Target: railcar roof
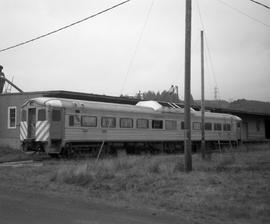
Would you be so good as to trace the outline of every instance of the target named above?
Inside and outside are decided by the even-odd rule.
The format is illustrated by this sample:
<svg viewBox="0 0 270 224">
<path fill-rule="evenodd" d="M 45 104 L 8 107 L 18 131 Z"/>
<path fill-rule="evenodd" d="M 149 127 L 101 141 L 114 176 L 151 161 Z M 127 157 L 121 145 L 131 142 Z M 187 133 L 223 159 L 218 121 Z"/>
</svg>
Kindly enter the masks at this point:
<svg viewBox="0 0 270 224">
<path fill-rule="evenodd" d="M 161 105 L 160 106 L 159 108 L 147 105 L 142 104 L 144 105 L 137 104 L 139 105 L 120 104 L 103 102 L 93 101 L 88 101 L 69 99 L 62 98 L 46 97 L 36 97 L 38 98 L 33 98 L 25 102 L 22 106 L 23 107 L 27 105 L 29 103 L 34 102 L 39 105 L 46 106 L 56 107 L 61 108 L 66 108 L 70 109 L 73 108 L 82 109 L 103 110 L 118 111 L 120 110 L 124 112 L 144 113 L 159 114 L 165 113 L 176 114 L 182 113 L 184 112 L 182 108 L 171 108 L 165 107 Z M 160 104 L 157 101 L 156 104 Z"/>
<path fill-rule="evenodd" d="M 25 103 L 22 107 L 26 106 L 29 103 L 33 102 L 39 105 L 44 106 L 48 106 L 60 108 L 73 109 L 84 109 L 103 110 L 118 111 L 120 110 L 126 112 L 156 113 L 161 113 L 158 111 L 156 111 L 150 108 L 144 107 L 125 104 L 120 104 L 103 102 L 91 101 L 86 101 L 69 99 L 59 98 L 41 97 L 37 97 L 39 98 L 34 98 L 27 101 Z"/>
<path fill-rule="evenodd" d="M 142 104 L 143 105 L 137 104 L 139 105 L 120 104 L 103 102 L 93 101 L 88 101 L 68 99 L 63 98 L 45 97 L 38 97 L 29 100 L 25 102 L 22 106 L 23 107 L 32 102 L 42 106 L 48 106 L 61 108 L 72 109 L 82 109 L 103 110 L 118 111 L 120 110 L 124 112 L 143 113 L 159 114 L 166 113 L 183 114 L 184 112 L 182 108 L 170 108 L 162 106 L 161 104 L 159 108 L 157 108 L 158 101 L 154 104 L 156 105 L 152 107 L 151 106 Z M 207 112 L 204 114 L 209 118 L 218 118 L 229 119 L 242 120 L 238 117 L 233 115 L 227 114 L 223 114 Z M 191 115 L 200 117 L 201 112 L 191 110 Z"/>
<path fill-rule="evenodd" d="M 208 118 L 212 118 L 225 119 L 231 119 L 239 121 L 243 120 L 239 117 L 234 115 L 221 113 L 205 112 L 205 116 Z M 194 111 L 191 113 L 195 116 L 200 117 L 201 115 L 201 111 Z"/>
</svg>

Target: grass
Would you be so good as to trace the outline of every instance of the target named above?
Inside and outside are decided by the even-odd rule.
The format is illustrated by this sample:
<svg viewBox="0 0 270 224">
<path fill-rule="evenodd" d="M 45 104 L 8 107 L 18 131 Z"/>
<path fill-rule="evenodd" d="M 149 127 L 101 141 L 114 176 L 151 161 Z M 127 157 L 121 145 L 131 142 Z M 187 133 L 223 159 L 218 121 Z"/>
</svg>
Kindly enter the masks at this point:
<svg viewBox="0 0 270 224">
<path fill-rule="evenodd" d="M 29 155 L 26 154 L 19 150 L 11 149 L 13 148 L 4 147 L 0 147 L 0 162 L 17 161 L 27 159 L 29 158 Z"/>
<path fill-rule="evenodd" d="M 29 152 L 31 153 L 26 153 L 22 151 L 17 149 L 13 149 L 8 147 L 0 147 L 0 163 L 8 162 L 13 161 L 11 162 L 15 161 L 30 160 L 38 159 L 47 158 L 49 157 L 43 153 L 44 154 L 39 153 L 35 153 Z"/>
<path fill-rule="evenodd" d="M 209 162 L 201 160 L 200 155 L 193 155 L 193 172 L 189 173 L 183 172 L 184 168 L 184 159 L 182 155 L 174 156 L 163 155 L 161 156 L 135 156 L 120 158 L 100 160 L 97 164 L 93 161 L 75 162 L 61 164 L 51 177 L 51 181 L 63 184 L 70 184 L 78 186 L 88 190 L 89 194 L 93 197 L 103 198 L 108 200 L 124 202 L 140 207 L 142 205 L 181 214 L 188 213 L 195 217 L 214 218 L 217 216 L 224 219 L 252 221 L 255 223 L 270 221 L 270 150 L 265 150 L 270 145 L 264 146 L 254 151 L 248 151 L 244 148 L 236 152 L 231 151 L 223 154 L 214 154 Z"/>
<path fill-rule="evenodd" d="M 212 154 L 211 160 L 202 160 L 199 154 L 193 155 L 193 171 L 189 173 L 184 173 L 184 155 L 131 156 L 103 159 L 97 162 L 93 159 L 84 160 L 50 161 L 46 162 L 43 167 L 30 168 L 26 167 L 13 170 L 6 168 L 5 173 L 0 172 L 1 181 L 10 184 L 27 185 L 28 189 L 37 187 L 47 191 L 51 189 L 55 192 L 67 192 L 71 194 L 84 195 L 88 198 L 101 200 L 123 206 L 142 208 L 150 208 L 162 210 L 183 216 L 190 219 L 192 223 L 270 223 L 270 145 L 255 145 L 248 148 L 243 146 L 236 150 L 224 150 L 227 152 Z"/>
</svg>

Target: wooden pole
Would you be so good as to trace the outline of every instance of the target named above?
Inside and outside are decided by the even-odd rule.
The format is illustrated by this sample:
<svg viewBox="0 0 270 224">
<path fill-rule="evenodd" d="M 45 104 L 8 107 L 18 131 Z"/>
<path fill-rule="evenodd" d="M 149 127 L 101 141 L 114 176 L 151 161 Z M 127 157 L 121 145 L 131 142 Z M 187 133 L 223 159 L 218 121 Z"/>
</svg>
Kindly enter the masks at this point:
<svg viewBox="0 0 270 224">
<path fill-rule="evenodd" d="M 0 77 L 0 79 L 2 79 L 12 86 L 21 93 L 23 93 L 23 91 L 13 83 L 6 78 L 4 77 Z"/>
<path fill-rule="evenodd" d="M 176 87 L 177 101 L 178 102 L 180 102 L 179 93 L 178 85 L 174 86 Z"/>
<path fill-rule="evenodd" d="M 202 30 L 201 32 L 201 146 L 202 158 L 205 159 L 206 148 L 205 145 L 205 104 L 204 87 L 204 34 Z"/>
<path fill-rule="evenodd" d="M 191 140 L 191 125 L 190 100 L 191 92 L 190 88 L 191 84 L 191 24 L 192 4 L 192 0 L 186 0 L 186 9 L 185 30 L 185 106 L 184 116 L 185 138 L 185 171 L 187 172 L 192 171 L 192 167 Z"/>
<path fill-rule="evenodd" d="M 5 82 L 6 82 L 12 86 L 17 90 L 22 93 L 24 92 L 18 87 L 14 84 L 12 83 L 14 82 L 10 82 L 6 77 L 5 79 L 5 74 L 2 72 L 3 68 L 3 67 L 4 66 L 0 65 L 0 93 L 1 95 L 4 89 Z"/>
<path fill-rule="evenodd" d="M 96 159 L 96 163 L 98 161 L 102 150 L 105 142 L 105 141 L 104 139 L 99 150 L 98 155 Z"/>
</svg>

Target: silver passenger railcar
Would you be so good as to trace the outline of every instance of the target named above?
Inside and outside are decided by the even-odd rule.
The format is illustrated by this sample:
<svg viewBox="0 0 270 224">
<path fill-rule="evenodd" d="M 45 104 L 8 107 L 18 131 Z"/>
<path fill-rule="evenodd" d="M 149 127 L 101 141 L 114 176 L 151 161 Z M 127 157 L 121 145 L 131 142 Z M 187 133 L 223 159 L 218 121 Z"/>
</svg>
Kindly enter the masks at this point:
<svg viewBox="0 0 270 224">
<path fill-rule="evenodd" d="M 162 107 L 158 102 L 152 101 L 144 101 L 140 102 L 136 105 L 130 105 L 68 99 L 39 97 L 27 101 L 22 105 L 20 127 L 20 138 L 23 151 L 33 150 L 38 151 L 44 151 L 50 155 L 67 154 L 81 151 L 95 152 L 102 144 L 106 150 L 113 151 L 120 148 L 125 149 L 129 152 L 140 152 L 144 150 L 155 151 L 171 151 L 182 150 L 185 135 L 184 126 L 184 111 L 180 108 L 172 108 Z M 205 114 L 205 138 L 207 143 L 224 142 L 232 143 L 240 140 L 240 118 L 232 115 L 207 112 Z M 201 117 L 200 112 L 191 110 L 192 142 L 198 146 L 201 138 Z"/>
</svg>

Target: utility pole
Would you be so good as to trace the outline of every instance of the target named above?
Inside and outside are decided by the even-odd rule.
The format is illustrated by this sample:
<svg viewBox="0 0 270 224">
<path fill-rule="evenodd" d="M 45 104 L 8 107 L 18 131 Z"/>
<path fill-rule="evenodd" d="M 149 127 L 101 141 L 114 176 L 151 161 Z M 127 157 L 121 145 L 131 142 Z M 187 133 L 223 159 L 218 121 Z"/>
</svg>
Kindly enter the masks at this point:
<svg viewBox="0 0 270 224">
<path fill-rule="evenodd" d="M 175 85 L 176 92 L 177 98 L 177 102 L 180 102 L 179 94 L 179 90 L 178 85 Z"/>
<path fill-rule="evenodd" d="M 185 29 L 185 100 L 184 117 L 185 139 L 185 143 L 184 141 L 185 147 L 185 171 L 187 172 L 192 171 L 192 159 L 191 148 L 192 150 L 191 143 L 191 120 L 190 105 L 191 87 L 190 89 L 191 83 L 191 26 L 192 4 L 192 0 L 186 0 L 186 8 Z"/>
<path fill-rule="evenodd" d="M 204 87 L 204 34 L 202 30 L 201 32 L 201 148 L 202 158 L 205 159 L 206 148 L 205 145 L 205 104 Z"/>
<path fill-rule="evenodd" d="M 219 87 L 215 86 L 214 91 L 214 99 L 217 100 L 218 98 L 218 88 Z"/>
</svg>

